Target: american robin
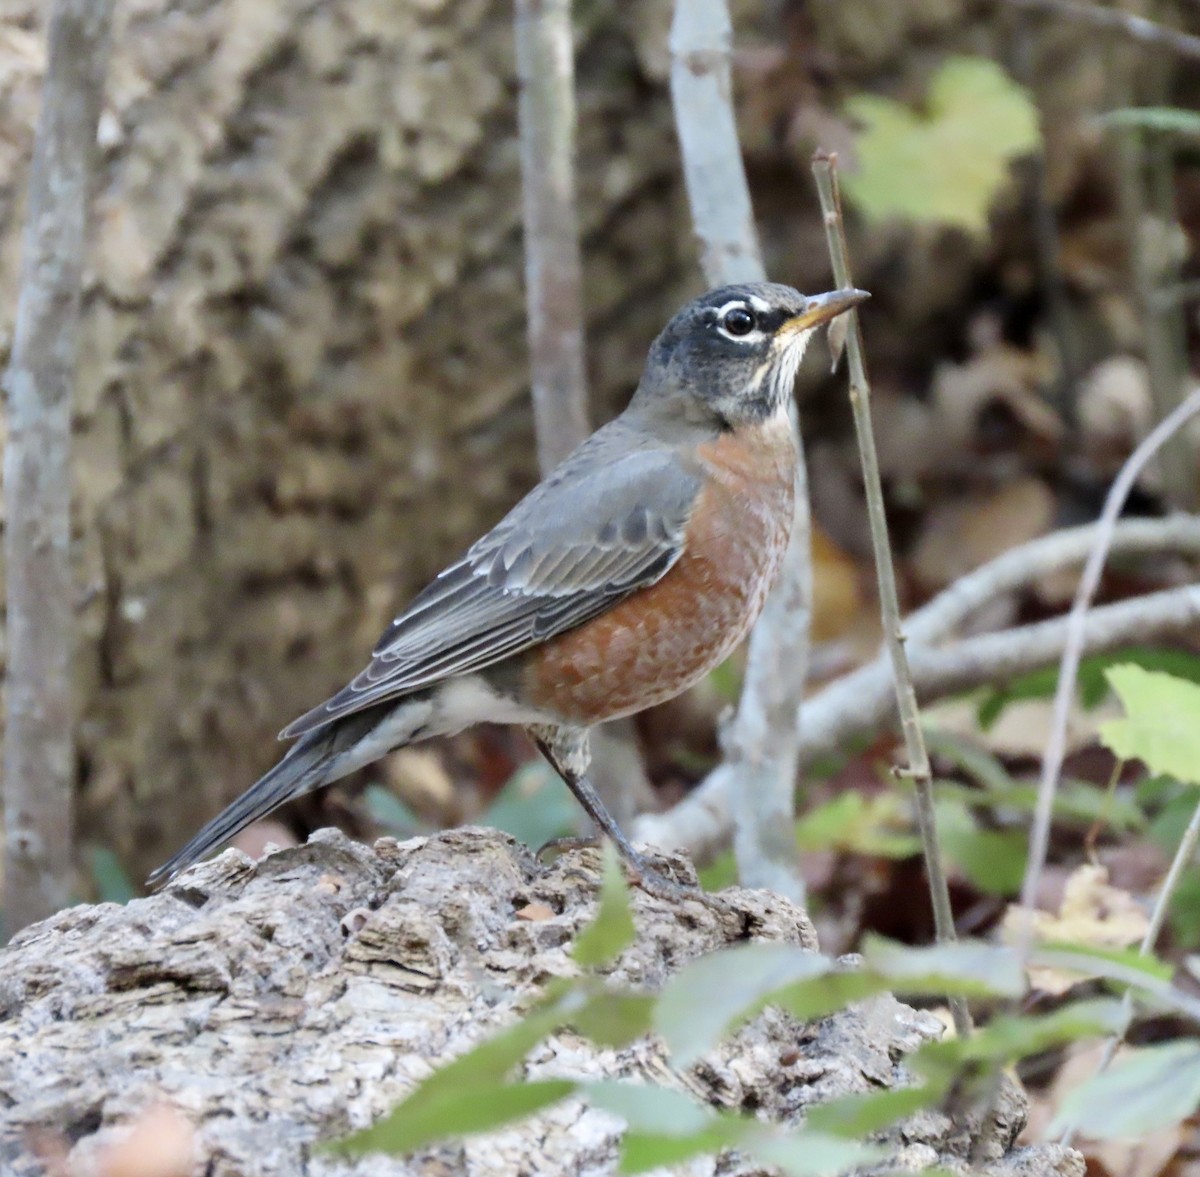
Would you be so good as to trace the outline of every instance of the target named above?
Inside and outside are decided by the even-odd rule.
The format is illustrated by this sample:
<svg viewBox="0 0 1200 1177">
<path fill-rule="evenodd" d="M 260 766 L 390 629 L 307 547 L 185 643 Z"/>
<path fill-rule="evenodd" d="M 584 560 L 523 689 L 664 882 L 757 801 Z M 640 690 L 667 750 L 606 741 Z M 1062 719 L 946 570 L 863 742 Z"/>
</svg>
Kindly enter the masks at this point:
<svg viewBox="0 0 1200 1177">
<path fill-rule="evenodd" d="M 402 746 L 482 722 L 523 725 L 596 824 L 640 875 L 649 873 L 588 782 L 588 728 L 668 700 L 699 680 L 733 650 L 757 618 L 776 576 L 791 530 L 796 451 L 788 404 L 804 348 L 817 328 L 869 296 L 853 288 L 807 298 L 788 286 L 764 283 L 719 287 L 688 304 L 674 316 L 651 347 L 639 387 L 624 412 L 592 435 L 459 560 L 441 573 L 388 627 L 365 669 L 336 695 L 285 727 L 280 738 L 297 738 L 283 759 L 149 878 L 163 881 L 290 799 L 322 787 Z"/>
</svg>

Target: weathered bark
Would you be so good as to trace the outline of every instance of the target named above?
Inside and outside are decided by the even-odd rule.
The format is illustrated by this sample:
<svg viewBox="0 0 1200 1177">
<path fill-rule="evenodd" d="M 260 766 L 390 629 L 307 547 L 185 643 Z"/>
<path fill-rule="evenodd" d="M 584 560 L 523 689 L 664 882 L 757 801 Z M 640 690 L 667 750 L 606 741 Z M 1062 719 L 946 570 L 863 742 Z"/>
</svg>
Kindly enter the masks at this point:
<svg viewBox="0 0 1200 1177">
<path fill-rule="evenodd" d="M 191 1118 L 208 1177 L 302 1177 L 309 1174 L 568 1174 L 612 1171 L 620 1123 L 572 1099 L 518 1128 L 423 1152 L 411 1159 L 374 1157 L 352 1164 L 312 1156 L 311 1145 L 365 1125 L 396 1103 L 434 1065 L 513 1019 L 549 977 L 573 973 L 569 942 L 593 914 L 598 881 L 596 852 L 576 852 L 545 868 L 503 834 L 464 829 L 434 838 L 364 847 L 330 831 L 254 866 L 237 851 L 194 869 L 165 892 L 127 906 L 74 907 L 22 933 L 0 956 L 0 1168 L 15 1177 L 42 1172 L 32 1150 L 70 1152 L 80 1171 L 142 1114 L 165 1101 Z M 660 1043 L 645 1039 L 621 1051 L 601 1050 L 564 1031 L 530 1054 L 527 1076 L 620 1077 L 679 1084 L 719 1106 L 756 1108 L 769 1117 L 794 1117 L 812 1102 L 905 1082 L 902 1056 L 941 1030 L 937 1020 L 885 996 L 806 1027 L 768 1011 L 683 1077 L 671 1078 Z M 750 938 L 816 943 L 805 912 L 766 892 L 733 890 L 725 912 L 692 900 L 670 903 L 635 892 L 636 942 L 618 961 L 613 975 L 631 985 L 657 987 L 690 957 Z M 1082 1158 L 1058 1147 L 1011 1148 L 1025 1117 L 1024 1099 L 1010 1088 L 982 1149 L 984 1175 L 1081 1177 Z M 884 1137 L 895 1163 L 916 1169 L 938 1162 L 960 1173 L 977 1126 L 925 1112 Z M 691 1175 L 756 1171 L 730 1156 L 691 1164 Z M 546 905 L 548 918 L 525 921 L 516 913 L 534 903 Z"/>
</svg>

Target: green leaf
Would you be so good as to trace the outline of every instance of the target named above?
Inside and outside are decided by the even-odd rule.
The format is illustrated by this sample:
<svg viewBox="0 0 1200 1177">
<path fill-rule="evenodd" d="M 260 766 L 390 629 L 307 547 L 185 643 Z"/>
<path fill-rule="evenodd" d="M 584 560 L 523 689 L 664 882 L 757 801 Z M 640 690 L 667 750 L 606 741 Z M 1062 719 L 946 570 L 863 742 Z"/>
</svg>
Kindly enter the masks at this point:
<svg viewBox="0 0 1200 1177">
<path fill-rule="evenodd" d="M 1015 951 L 1008 947 L 975 940 L 965 940 L 926 946 L 907 946 L 876 936 L 867 936 L 862 949 L 867 966 L 877 971 L 900 994 L 935 994 L 943 992 L 966 996 L 995 996 L 1018 997 L 1024 994 L 1026 987 L 1023 969 Z"/>
<path fill-rule="evenodd" d="M 715 1045 L 727 1030 L 760 1010 L 769 996 L 796 979 L 827 973 L 833 965 L 826 957 L 792 945 L 777 943 L 740 944 L 689 962 L 665 985 L 654 1013 L 654 1027 L 666 1042 L 678 1067 L 687 1067 Z"/>
<path fill-rule="evenodd" d="M 698 876 L 701 887 L 708 892 L 720 891 L 739 882 L 735 857 L 732 851 L 727 851 L 717 856 L 709 865 L 698 868 Z"/>
<path fill-rule="evenodd" d="M 529 761 L 517 769 L 480 820 L 480 824 L 508 833 L 526 845 L 540 846 L 558 837 L 569 835 L 574 831 L 579 809 L 567 787 L 558 776 L 540 757 Z"/>
<path fill-rule="evenodd" d="M 589 1103 L 624 1119 L 629 1126 L 622 1140 L 619 1172 L 634 1174 L 681 1162 L 695 1155 L 719 1151 L 726 1143 L 730 1132 L 718 1115 L 682 1092 L 652 1085 L 602 1081 L 589 1084 L 584 1089 Z"/>
<path fill-rule="evenodd" d="M 1063 779 L 1053 801 L 1055 819 L 1090 826 L 1094 821 L 1104 819 L 1110 828 L 1119 831 L 1144 829 L 1147 825 L 1145 814 L 1132 796 L 1122 793 L 1110 796 L 1105 790 L 1087 781 Z M 999 812 L 1006 810 L 1033 812 L 1037 801 L 1037 786 L 1015 783 L 1004 792 L 981 789 L 947 780 L 934 780 L 935 795 L 939 802 L 950 801 L 973 809 L 986 808 Z"/>
<path fill-rule="evenodd" d="M 598 1045 L 618 1049 L 625 1046 L 651 1030 L 656 1000 L 653 996 L 603 990 L 594 994 L 580 1012 L 572 1018 L 571 1024 L 577 1032 Z"/>
<path fill-rule="evenodd" d="M 484 1113 L 474 1105 L 487 1103 L 494 1095 L 507 1119 L 515 1119 L 537 1108 L 507 1112 L 509 1108 L 522 1107 L 519 1097 L 495 1094 L 508 1088 L 507 1075 L 536 1044 L 567 1023 L 582 1004 L 574 989 L 561 990 L 558 999 L 537 1007 L 517 1023 L 453 1060 L 433 1073 L 384 1119 L 369 1127 L 329 1146 L 331 1150 L 347 1156 L 373 1151 L 404 1152 L 464 1131 L 461 1125 Z M 541 1094 L 549 1103 L 560 1097 L 543 1088 Z"/>
<path fill-rule="evenodd" d="M 920 853 L 920 841 L 908 828 L 909 821 L 903 799 L 894 791 L 867 796 L 856 790 L 848 790 L 809 811 L 796 824 L 796 843 L 801 850 L 837 850 L 889 858 L 904 858 Z"/>
<path fill-rule="evenodd" d="M 973 884 L 985 893 L 1002 896 L 1015 894 L 1021 888 L 1027 857 L 1027 835 L 1018 829 L 1000 830 L 981 828 L 967 806 L 960 801 L 943 798 L 936 802 L 937 822 L 939 837 L 945 855 L 954 862 Z"/>
<path fill-rule="evenodd" d="M 913 222 L 953 225 L 973 233 L 983 233 L 994 196 L 1008 181 L 1008 164 L 1016 157 L 1037 148 L 1040 140 L 1036 110 L 1027 93 L 990 60 L 974 57 L 950 57 L 931 81 L 923 116 L 890 99 L 860 94 L 847 103 L 847 111 L 864 126 L 856 141 L 859 169 L 842 176 L 846 194 L 870 220 L 878 221 L 898 216 Z"/>
<path fill-rule="evenodd" d="M 636 1174 L 680 1164 L 694 1156 L 718 1152 L 725 1147 L 726 1135 L 718 1125 L 691 1135 L 677 1136 L 629 1129 L 622 1138 L 618 1170 L 622 1174 Z"/>
<path fill-rule="evenodd" d="M 609 843 L 605 843 L 603 874 L 597 913 L 592 923 L 577 936 L 571 953 L 577 963 L 586 968 L 599 968 L 609 965 L 634 941 L 636 934 L 629 903 L 629 895 L 615 848 Z"/>
<path fill-rule="evenodd" d="M 1194 136 L 1200 136 L 1200 112 L 1170 107 L 1132 107 L 1107 112 L 1099 116 L 1098 121 L 1105 126 L 1120 128 L 1132 128 Z"/>
<path fill-rule="evenodd" d="M 1191 1115 L 1200 1103 L 1200 1042 L 1176 1041 L 1162 1045 L 1144 1048 L 1067 1093 L 1049 1132 L 1053 1134 L 1075 1124 L 1088 1136 L 1103 1139 L 1145 1136 L 1179 1123 Z"/>
<path fill-rule="evenodd" d="M 775 1167 L 791 1177 L 823 1177 L 844 1172 L 882 1158 L 885 1154 L 881 1149 L 857 1142 L 808 1130 L 787 1132 L 773 1131 L 761 1124 L 754 1124 L 753 1130 L 736 1142 L 736 1147 L 764 1165 Z"/>
<path fill-rule="evenodd" d="M 762 1124 L 754 1118 L 707 1108 L 682 1092 L 657 1086 L 615 1082 L 598 1082 L 582 1088 L 591 1104 L 621 1117 L 629 1125 L 623 1140 L 620 1172 L 631 1174 L 678 1164 L 692 1156 L 733 1148 L 795 1177 L 815 1177 L 837 1173 L 872 1160 L 881 1155 L 878 1151 L 850 1141 L 805 1129 L 788 1131 Z"/>
<path fill-rule="evenodd" d="M 1070 970 L 1075 969 L 1087 976 L 1102 977 L 1130 984 L 1140 984 L 1156 988 L 1170 980 L 1173 974 L 1172 966 L 1150 954 L 1143 954 L 1136 948 L 1114 948 L 1105 946 L 1056 942 L 1036 944 L 1031 950 L 1031 962 L 1045 967 Z"/>
<path fill-rule="evenodd" d="M 629 1128 L 638 1131 L 651 1131 L 669 1136 L 686 1136 L 711 1128 L 717 1121 L 712 1109 L 697 1102 L 695 1098 L 681 1091 L 650 1084 L 615 1081 L 596 1081 L 581 1087 L 589 1103 L 624 1119 Z"/>
<path fill-rule="evenodd" d="M 951 1037 L 927 1044 L 905 1060 L 907 1065 L 924 1079 L 926 1085 L 939 1098 L 954 1084 L 965 1091 L 965 1079 L 970 1076 L 986 1084 L 997 1068 L 1011 1064 L 1018 1059 L 1065 1043 L 1112 1032 L 1122 1024 L 1123 1014 L 1120 1002 L 1108 1000 L 1069 1005 L 1045 1015 L 1000 1016 L 965 1039 Z"/>
<path fill-rule="evenodd" d="M 943 1090 L 932 1084 L 879 1091 L 844 1097 L 812 1107 L 808 1112 L 807 1125 L 813 1129 L 853 1139 L 860 1139 L 885 1128 L 919 1111 L 932 1106 L 942 1098 Z"/>
<path fill-rule="evenodd" d="M 406 837 L 419 832 L 425 827 L 414 811 L 390 790 L 379 784 L 369 784 L 363 793 L 368 814 L 374 822 L 395 836 Z"/>
<path fill-rule="evenodd" d="M 1200 784 L 1200 686 L 1160 672 L 1148 671 L 1136 665 L 1122 665 L 1109 668 L 1107 675 L 1126 712 L 1125 717 L 1108 721 L 1100 725 L 1100 738 L 1119 759 L 1140 759 L 1151 773 L 1168 775 L 1188 784 Z"/>
<path fill-rule="evenodd" d="M 514 1084 L 484 1084 L 439 1090 L 435 1096 L 423 1101 L 419 1115 L 403 1114 L 405 1104 L 374 1125 L 339 1142 L 332 1150 L 342 1155 L 355 1156 L 374 1151 L 403 1155 L 437 1141 L 495 1129 L 538 1112 L 574 1092 L 576 1084 L 569 1080 L 547 1080 Z"/>
<path fill-rule="evenodd" d="M 133 899 L 137 892 L 117 857 L 110 849 L 103 847 L 91 847 L 88 854 L 91 872 L 97 895 L 99 901 L 123 904 Z"/>
<path fill-rule="evenodd" d="M 1123 650 L 1089 656 L 1082 660 L 1077 678 L 1079 700 L 1085 708 L 1092 709 L 1109 696 L 1109 686 L 1105 673 L 1111 666 L 1131 663 L 1149 670 L 1160 670 L 1189 681 L 1200 682 L 1200 657 L 1185 651 L 1142 647 L 1130 647 Z M 977 715 L 981 727 L 987 731 L 1010 703 L 1027 699 L 1052 698 L 1055 692 L 1058 670 L 1056 666 L 1041 669 L 1020 677 L 1003 686 L 991 689 L 983 695 Z"/>
</svg>

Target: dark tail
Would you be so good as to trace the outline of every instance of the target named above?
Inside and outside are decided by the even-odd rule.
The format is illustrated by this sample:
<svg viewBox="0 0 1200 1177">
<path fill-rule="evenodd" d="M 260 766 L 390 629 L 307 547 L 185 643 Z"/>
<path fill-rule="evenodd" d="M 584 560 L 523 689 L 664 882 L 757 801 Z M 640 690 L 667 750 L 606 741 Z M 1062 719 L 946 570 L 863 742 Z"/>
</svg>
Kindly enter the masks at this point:
<svg viewBox="0 0 1200 1177">
<path fill-rule="evenodd" d="M 161 884 L 288 800 L 317 788 L 327 782 L 331 762 L 340 750 L 334 727 L 315 730 L 299 740 L 288 752 L 281 761 L 215 818 L 206 825 L 176 854 L 149 875 L 147 882 L 151 887 Z"/>
</svg>

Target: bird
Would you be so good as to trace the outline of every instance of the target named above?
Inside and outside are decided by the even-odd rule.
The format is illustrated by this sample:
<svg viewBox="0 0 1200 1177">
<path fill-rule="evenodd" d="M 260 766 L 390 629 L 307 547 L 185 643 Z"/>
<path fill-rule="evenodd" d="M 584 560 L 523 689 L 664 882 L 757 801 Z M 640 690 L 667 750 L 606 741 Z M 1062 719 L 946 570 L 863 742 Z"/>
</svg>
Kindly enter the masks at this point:
<svg viewBox="0 0 1200 1177">
<path fill-rule="evenodd" d="M 366 665 L 344 688 L 285 727 L 279 737 L 295 741 L 280 761 L 149 876 L 150 885 L 161 884 L 285 802 L 323 787 L 401 747 L 485 722 L 522 726 L 637 878 L 654 874 L 608 812 L 588 779 L 590 727 L 644 710 L 686 690 L 727 657 L 749 632 L 775 580 L 791 535 L 798 451 L 790 404 L 798 365 L 815 331 L 870 296 L 852 287 L 809 297 L 782 283 L 749 283 L 713 288 L 679 309 L 651 345 L 639 384 L 625 410 L 588 437 L 458 560 L 444 570 L 389 624 Z"/>
</svg>

